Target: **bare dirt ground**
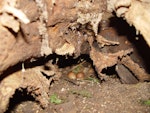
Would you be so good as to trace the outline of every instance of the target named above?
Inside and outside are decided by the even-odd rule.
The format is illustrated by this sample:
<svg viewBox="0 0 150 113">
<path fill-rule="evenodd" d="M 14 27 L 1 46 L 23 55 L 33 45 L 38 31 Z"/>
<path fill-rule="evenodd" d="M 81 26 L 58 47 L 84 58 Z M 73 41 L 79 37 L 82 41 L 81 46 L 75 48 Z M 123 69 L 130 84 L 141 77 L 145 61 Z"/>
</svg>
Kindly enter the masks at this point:
<svg viewBox="0 0 150 113">
<path fill-rule="evenodd" d="M 74 66 L 61 69 L 59 70 L 64 72 L 63 73 L 59 80 L 52 83 L 51 82 L 51 86 L 49 90 L 50 95 L 49 100 L 49 105 L 46 109 L 42 109 L 37 102 L 35 102 L 33 98 L 26 95 L 22 96 L 23 92 L 14 95 L 13 99 L 11 100 L 9 110 L 5 113 L 111 113 L 109 112 L 116 113 L 150 113 L 150 106 L 145 104 L 144 101 L 146 101 L 150 99 L 150 83 L 148 82 L 133 84 L 122 84 L 119 79 L 116 75 L 111 75 L 104 79 L 106 80 L 100 82 L 98 78 L 96 78 L 95 73 L 90 64 L 88 63 L 81 63 L 79 64 Z M 79 71 L 83 71 L 85 75 L 84 79 L 74 80 L 68 78 L 67 76 L 68 72 L 72 71 L 76 71 L 77 67 L 81 64 L 82 64 L 82 70 L 77 70 Z M 57 98 L 55 100 L 53 96 Z"/>
</svg>

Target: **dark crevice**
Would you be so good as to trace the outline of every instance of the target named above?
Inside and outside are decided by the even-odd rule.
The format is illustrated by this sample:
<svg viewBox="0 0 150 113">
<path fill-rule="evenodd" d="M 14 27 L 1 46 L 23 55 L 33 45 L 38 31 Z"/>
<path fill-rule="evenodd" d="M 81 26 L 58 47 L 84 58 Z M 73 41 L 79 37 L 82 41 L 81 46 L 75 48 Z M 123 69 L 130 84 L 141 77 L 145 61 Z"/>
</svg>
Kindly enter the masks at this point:
<svg viewBox="0 0 150 113">
<path fill-rule="evenodd" d="M 14 111 L 17 106 L 18 104 L 19 106 L 22 102 L 29 101 L 35 101 L 35 100 L 31 95 L 27 93 L 26 89 L 22 89 L 20 90 L 16 90 L 15 94 L 13 96 L 10 100 L 8 110 L 4 113 L 11 113 L 11 111 Z"/>
<path fill-rule="evenodd" d="M 115 64 L 114 66 L 105 68 L 102 70 L 102 73 L 108 75 L 108 76 L 115 75 L 117 74 L 115 68 Z"/>
<path fill-rule="evenodd" d="M 121 18 L 113 17 L 111 18 L 110 19 L 109 27 L 111 27 L 116 30 L 117 34 L 120 36 L 125 36 L 130 43 L 131 43 L 134 50 L 132 56 L 131 54 L 131 58 L 143 68 L 149 73 L 150 73 L 150 61 L 149 63 L 150 54 L 149 47 L 144 39 L 142 35 L 136 35 L 136 30 L 132 25 L 132 27 L 125 21 Z"/>
</svg>

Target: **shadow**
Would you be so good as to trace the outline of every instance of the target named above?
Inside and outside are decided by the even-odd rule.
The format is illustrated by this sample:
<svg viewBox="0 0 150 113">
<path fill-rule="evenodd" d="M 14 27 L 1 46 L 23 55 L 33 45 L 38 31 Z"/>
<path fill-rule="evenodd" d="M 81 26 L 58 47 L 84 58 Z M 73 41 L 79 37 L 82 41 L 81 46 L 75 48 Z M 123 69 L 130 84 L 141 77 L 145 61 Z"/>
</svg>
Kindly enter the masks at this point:
<svg viewBox="0 0 150 113">
<path fill-rule="evenodd" d="M 114 18 L 110 18 L 110 21 L 109 26 L 114 28 L 117 32 L 119 36 L 126 36 L 128 40 L 132 45 L 134 49 L 134 50 L 137 54 L 141 60 L 142 64 L 141 67 L 142 65 L 149 74 L 150 72 L 150 64 L 149 60 L 150 56 L 150 48 L 147 44 L 142 36 L 143 35 L 136 35 L 136 31 L 134 27 L 132 26 L 133 27 L 129 26 L 129 25 L 126 21 L 121 18 L 113 17 Z M 135 38 L 138 37 L 138 40 Z M 141 26 L 142 28 L 142 25 Z"/>
<path fill-rule="evenodd" d="M 31 68 L 37 66 L 43 65 L 45 61 L 44 57 L 36 59 L 36 61 L 30 62 L 30 59 L 27 60 L 23 62 L 19 62 L 19 63 L 13 66 L 11 66 L 6 70 L 4 71 L 2 75 L 0 75 L 0 81 L 1 81 L 6 77 L 20 70 L 22 70 L 22 63 L 24 63 L 25 69 Z"/>
<path fill-rule="evenodd" d="M 58 65 L 59 68 L 64 68 L 68 66 L 72 66 L 77 64 L 81 62 L 82 62 L 82 60 L 90 63 L 91 64 L 92 64 L 92 60 L 90 58 L 88 54 L 81 54 L 80 56 L 76 57 L 67 55 L 63 55 L 62 57 L 62 55 L 58 55 L 54 53 L 55 54 L 52 54 L 48 56 L 43 60 L 45 61 L 41 61 L 45 63 L 51 60 L 52 60 L 52 64 L 54 64 Z"/>
<path fill-rule="evenodd" d="M 112 76 L 117 75 L 117 73 L 115 69 L 116 67 L 116 65 L 113 65 L 115 66 L 104 68 L 102 71 L 102 73 L 108 75 L 106 76 L 111 76 L 114 75 Z"/>
<path fill-rule="evenodd" d="M 75 56 L 68 56 L 70 55 L 66 56 L 58 55 L 54 53 L 55 54 L 52 54 L 46 57 L 43 57 L 35 59 L 35 61 L 31 62 L 31 59 L 29 59 L 23 62 L 21 62 L 13 66 L 8 68 L 8 69 L 4 71 L 2 75 L 0 77 L 0 81 L 1 81 L 6 77 L 12 74 L 13 73 L 18 72 L 16 71 L 22 70 L 22 63 L 24 63 L 24 65 L 25 69 L 32 68 L 37 66 L 41 66 L 43 65 L 45 70 L 50 70 L 49 67 L 45 66 L 44 66 L 47 62 L 52 61 L 52 64 L 54 64 L 58 65 L 59 68 L 64 68 L 68 66 L 72 66 L 81 62 L 81 60 L 86 60 L 84 61 L 91 63 L 92 65 L 92 61 L 89 56 L 90 55 L 84 54 L 83 54 L 76 58 L 73 57 Z M 58 58 L 58 62 L 57 60 Z"/>
<path fill-rule="evenodd" d="M 35 101 L 35 100 L 29 93 L 28 95 L 26 89 L 21 89 L 23 90 L 16 90 L 15 94 L 11 97 L 14 97 L 10 99 L 8 110 L 4 113 L 12 113 L 12 111 L 14 111 L 17 106 L 18 105 L 22 103 L 22 102 L 29 101 Z"/>
</svg>

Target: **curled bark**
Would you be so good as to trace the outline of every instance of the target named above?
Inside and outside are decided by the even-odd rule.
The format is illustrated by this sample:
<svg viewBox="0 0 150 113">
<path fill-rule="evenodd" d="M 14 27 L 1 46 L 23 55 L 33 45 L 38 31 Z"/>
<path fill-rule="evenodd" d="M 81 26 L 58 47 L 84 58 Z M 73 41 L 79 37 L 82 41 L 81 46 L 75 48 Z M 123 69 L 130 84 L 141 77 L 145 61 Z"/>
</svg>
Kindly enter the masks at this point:
<svg viewBox="0 0 150 113">
<path fill-rule="evenodd" d="M 40 103 L 41 107 L 46 108 L 49 104 L 49 91 L 50 83 L 54 80 L 58 80 L 60 76 L 60 74 L 57 66 L 52 64 L 50 61 L 47 65 L 52 70 L 48 70 L 48 71 L 44 69 L 44 66 L 38 66 L 31 69 L 28 69 L 20 71 L 15 72 L 4 78 L 0 83 L 0 103 L 0 112 L 2 113 L 6 111 L 9 105 L 9 101 L 11 97 L 12 99 L 14 94 L 17 89 L 21 92 L 22 90 L 26 90 L 28 94 L 34 97 L 36 101 L 37 101 Z M 45 76 L 43 75 L 44 73 L 45 75 Z"/>
<path fill-rule="evenodd" d="M 145 40 L 150 47 L 150 35 L 149 31 L 150 27 L 150 18 L 149 20 L 150 12 L 150 2 L 147 0 L 129 0 L 123 1 L 125 0 L 114 0 L 110 1 L 108 0 L 108 4 L 107 4 L 109 12 L 110 11 L 115 11 L 117 16 L 120 17 L 126 18 L 125 19 L 130 25 L 131 27 L 132 25 L 136 28 L 137 32 L 137 36 L 139 33 L 142 34 Z"/>
</svg>

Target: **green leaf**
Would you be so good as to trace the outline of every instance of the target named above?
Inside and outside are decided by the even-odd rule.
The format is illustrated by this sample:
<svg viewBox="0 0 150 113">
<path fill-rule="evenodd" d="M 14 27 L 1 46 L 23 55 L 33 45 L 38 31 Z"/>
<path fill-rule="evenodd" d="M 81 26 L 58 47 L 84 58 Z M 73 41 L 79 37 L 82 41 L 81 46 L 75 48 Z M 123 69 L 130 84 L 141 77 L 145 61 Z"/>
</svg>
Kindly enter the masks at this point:
<svg viewBox="0 0 150 113">
<path fill-rule="evenodd" d="M 85 79 L 88 80 L 94 83 L 99 83 L 99 80 L 97 78 L 89 77 Z"/>
<path fill-rule="evenodd" d="M 150 106 L 150 100 L 146 100 L 142 102 L 145 103 L 143 104 Z"/>
<path fill-rule="evenodd" d="M 59 97 L 55 94 L 54 94 L 50 96 L 50 102 L 56 104 L 61 104 L 62 102 L 62 100 L 58 98 Z"/>
<path fill-rule="evenodd" d="M 74 67 L 72 71 L 73 72 L 76 74 L 80 72 L 82 67 L 81 65 L 78 65 Z"/>
</svg>

